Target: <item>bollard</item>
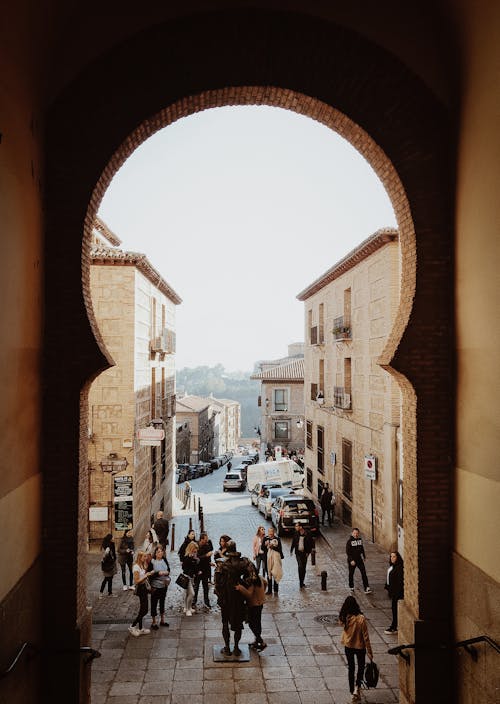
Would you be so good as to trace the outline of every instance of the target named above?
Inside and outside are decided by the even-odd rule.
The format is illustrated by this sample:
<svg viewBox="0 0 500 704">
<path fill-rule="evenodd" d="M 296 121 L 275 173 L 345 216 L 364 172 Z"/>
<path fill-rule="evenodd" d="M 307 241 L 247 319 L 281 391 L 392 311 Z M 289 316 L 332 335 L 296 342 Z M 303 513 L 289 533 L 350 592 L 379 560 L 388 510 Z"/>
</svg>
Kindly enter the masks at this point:
<svg viewBox="0 0 500 704">
<path fill-rule="evenodd" d="M 175 539 L 175 523 L 173 523 L 171 527 L 172 528 L 171 535 L 171 540 L 170 547 L 171 551 L 174 551 Z"/>
<path fill-rule="evenodd" d="M 193 530 L 192 521 L 192 516 L 190 516 L 189 519 L 189 528 L 188 532 L 192 530 Z"/>
<path fill-rule="evenodd" d="M 321 574 L 321 589 L 322 591 L 326 591 L 327 589 L 327 573 L 326 571 L 322 571 Z"/>
<path fill-rule="evenodd" d="M 314 566 L 316 565 L 316 550 L 314 546 L 311 551 L 311 565 Z"/>
<path fill-rule="evenodd" d="M 204 517 L 203 510 L 204 509 L 200 508 L 200 532 L 203 532 L 204 530 Z"/>
</svg>

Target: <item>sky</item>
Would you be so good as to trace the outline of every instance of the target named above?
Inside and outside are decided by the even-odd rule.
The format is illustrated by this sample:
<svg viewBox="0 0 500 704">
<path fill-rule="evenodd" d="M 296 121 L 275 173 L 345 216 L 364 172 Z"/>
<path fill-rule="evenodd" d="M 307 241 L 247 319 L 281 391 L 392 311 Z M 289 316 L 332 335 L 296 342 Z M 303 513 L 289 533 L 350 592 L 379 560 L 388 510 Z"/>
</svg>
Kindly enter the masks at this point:
<svg viewBox="0 0 500 704">
<path fill-rule="evenodd" d="M 295 299 L 298 293 L 379 228 L 396 225 L 391 203 L 379 179 L 361 155 L 335 132 L 311 119 L 283 109 L 260 106 L 239 106 L 212 109 L 184 118 L 153 135 L 132 154 L 116 174 L 103 199 L 98 214 L 122 241 L 122 249 L 142 252 L 184 301 L 176 308 L 177 368 L 221 364 L 229 371 L 252 370 L 257 360 L 286 357 L 288 343 L 304 340 L 304 304 Z"/>
</svg>

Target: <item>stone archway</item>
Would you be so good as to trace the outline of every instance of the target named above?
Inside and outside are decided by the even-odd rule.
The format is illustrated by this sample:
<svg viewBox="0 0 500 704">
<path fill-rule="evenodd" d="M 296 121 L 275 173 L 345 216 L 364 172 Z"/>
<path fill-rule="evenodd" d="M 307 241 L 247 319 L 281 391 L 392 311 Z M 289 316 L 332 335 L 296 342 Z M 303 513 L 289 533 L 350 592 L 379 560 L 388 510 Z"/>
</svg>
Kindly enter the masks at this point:
<svg viewBox="0 0 500 704">
<path fill-rule="evenodd" d="M 396 212 L 401 235 L 403 282 L 398 318 L 379 363 L 398 376 L 403 392 L 406 435 L 405 482 L 406 542 L 413 547 L 407 566 L 407 607 L 401 628 L 405 641 L 437 641 L 449 638 L 450 614 L 439 611 L 439 595 L 449 594 L 450 576 L 448 546 L 451 509 L 451 477 L 453 433 L 449 423 L 451 403 L 451 214 L 448 174 L 449 125 L 440 106 L 416 78 L 386 53 L 344 29 L 301 16 L 249 12 L 211 15 L 159 26 L 130 40 L 86 70 L 53 105 L 48 134 L 46 340 L 45 379 L 50 391 L 45 402 L 45 548 L 60 555 L 64 536 L 65 550 L 56 578 L 66 584 L 64 617 L 57 628 L 46 623 L 46 639 L 77 645 L 88 631 L 82 559 L 84 524 L 86 520 L 86 466 L 84 462 L 88 383 L 110 363 L 92 316 L 88 286 L 90 227 L 107 184 L 126 157 L 153 132 L 181 117 L 206 108 L 232 104 L 262 104 L 278 106 L 304 113 L 335 129 L 365 156 L 386 186 Z M 401 668 L 402 695 L 408 702 L 424 695 L 426 683 L 435 680 L 430 669 L 439 673 L 444 700 L 450 680 L 441 674 L 450 671 L 446 656 L 429 658 L 424 654 Z M 44 596 L 48 612 L 57 604 L 48 584 Z M 68 337 L 76 348 L 70 358 L 61 353 Z M 76 661 L 68 654 L 65 671 L 75 673 Z M 47 663 L 47 692 L 52 670 L 50 658 Z M 64 473 L 69 457 L 75 472 Z M 66 433 L 61 443 L 61 419 Z M 57 435 L 52 423 L 59 421 Z"/>
</svg>

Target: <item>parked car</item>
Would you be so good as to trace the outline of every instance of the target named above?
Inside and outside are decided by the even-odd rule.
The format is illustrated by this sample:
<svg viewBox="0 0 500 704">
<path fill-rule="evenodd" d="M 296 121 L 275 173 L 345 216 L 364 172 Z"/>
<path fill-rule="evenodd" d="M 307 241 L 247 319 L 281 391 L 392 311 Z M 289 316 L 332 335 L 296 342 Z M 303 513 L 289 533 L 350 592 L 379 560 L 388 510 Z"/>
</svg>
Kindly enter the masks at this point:
<svg viewBox="0 0 500 704">
<path fill-rule="evenodd" d="M 223 481 L 223 491 L 225 492 L 229 490 L 236 490 L 243 491 L 246 486 L 246 480 L 243 476 L 239 471 L 232 470 L 227 473 Z"/>
<path fill-rule="evenodd" d="M 205 476 L 213 471 L 209 462 L 201 462 L 191 466 L 196 470 L 197 474 L 198 477 Z"/>
<path fill-rule="evenodd" d="M 258 499 L 257 507 L 267 520 L 271 517 L 271 509 L 272 505 L 278 497 L 292 493 L 292 489 L 280 486 L 275 488 L 267 488 L 263 490 L 261 495 Z"/>
<path fill-rule="evenodd" d="M 221 466 L 227 463 L 228 460 L 226 456 L 224 455 L 220 455 L 215 458 L 220 461 L 220 464 Z"/>
<path fill-rule="evenodd" d="M 231 471 L 237 471 L 241 473 L 244 478 L 246 483 L 247 477 L 247 467 L 248 465 L 242 463 L 234 467 L 233 467 Z"/>
<path fill-rule="evenodd" d="M 212 468 L 212 470 L 214 469 L 218 469 L 222 464 L 220 458 L 216 457 L 215 457 L 210 460 L 210 464 Z"/>
<path fill-rule="evenodd" d="M 177 483 L 182 483 L 186 481 L 189 469 L 189 464 L 180 463 L 177 467 L 176 473 L 177 477 Z"/>
<path fill-rule="evenodd" d="M 280 488 L 282 485 L 278 482 L 267 482 L 262 484 L 258 483 L 254 486 L 250 493 L 251 504 L 257 507 L 259 497 L 262 496 L 263 491 L 268 488 Z"/>
<path fill-rule="evenodd" d="M 277 531 L 278 535 L 282 536 L 295 530 L 296 523 L 302 524 L 313 533 L 318 534 L 319 530 L 319 524 L 318 511 L 313 500 L 298 494 L 277 497 L 271 508 L 271 520 Z"/>
</svg>

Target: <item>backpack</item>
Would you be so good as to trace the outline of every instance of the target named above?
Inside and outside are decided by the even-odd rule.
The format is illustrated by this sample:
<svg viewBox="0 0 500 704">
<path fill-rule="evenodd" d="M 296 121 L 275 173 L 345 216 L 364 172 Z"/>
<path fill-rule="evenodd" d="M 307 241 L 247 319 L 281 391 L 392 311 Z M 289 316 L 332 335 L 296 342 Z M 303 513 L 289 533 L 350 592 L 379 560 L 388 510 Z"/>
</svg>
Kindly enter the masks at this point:
<svg viewBox="0 0 500 704">
<path fill-rule="evenodd" d="M 377 686 L 379 678 L 379 669 L 375 662 L 371 661 L 366 664 L 364 674 L 364 683 L 367 688 L 374 688 Z"/>
<path fill-rule="evenodd" d="M 115 562 L 113 555 L 109 549 L 104 555 L 101 562 L 101 567 L 104 572 L 107 572 L 113 570 L 113 569 Z"/>
</svg>

